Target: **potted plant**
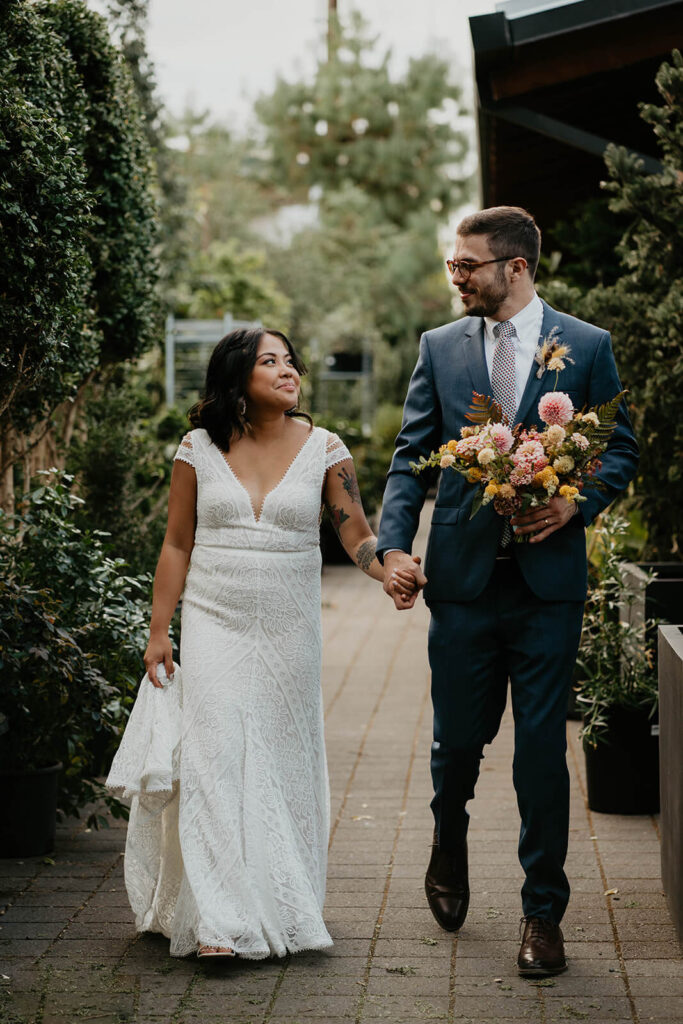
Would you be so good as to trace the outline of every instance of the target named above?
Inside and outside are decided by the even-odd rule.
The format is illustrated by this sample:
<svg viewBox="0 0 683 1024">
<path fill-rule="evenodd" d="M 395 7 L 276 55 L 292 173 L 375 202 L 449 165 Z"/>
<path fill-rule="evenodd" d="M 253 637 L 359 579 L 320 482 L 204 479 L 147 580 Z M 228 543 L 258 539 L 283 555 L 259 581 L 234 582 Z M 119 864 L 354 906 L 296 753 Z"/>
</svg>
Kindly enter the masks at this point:
<svg viewBox="0 0 683 1024">
<path fill-rule="evenodd" d="M 0 856 L 30 856 L 47 852 L 53 846 L 57 816 L 77 815 L 84 806 L 103 799 L 114 816 L 126 816 L 126 807 L 106 792 L 98 779 L 111 755 L 128 712 L 140 674 L 140 659 L 146 640 L 146 611 L 142 596 L 149 580 L 124 576 L 124 563 L 105 554 L 102 536 L 79 531 L 73 517 L 81 501 L 70 492 L 71 477 L 54 473 L 45 484 L 30 492 L 17 516 L 0 515 L 0 558 L 4 571 L 0 587 L 0 711 L 7 729 L 0 737 L 0 781 L 5 797 L 0 827 Z M 95 827 L 106 822 L 105 816 L 91 809 L 87 822 Z"/>
<path fill-rule="evenodd" d="M 645 620 L 637 624 L 630 620 L 628 611 L 636 596 L 626 577 L 619 545 L 628 530 L 628 520 L 613 512 L 604 514 L 595 524 L 591 539 L 589 587 L 581 643 L 577 661 L 578 701 L 583 713 L 582 739 L 586 762 L 588 801 L 592 810 L 607 813 L 654 813 L 659 809 L 658 728 L 653 722 L 658 706 L 658 692 L 654 645 L 654 624 Z"/>
</svg>

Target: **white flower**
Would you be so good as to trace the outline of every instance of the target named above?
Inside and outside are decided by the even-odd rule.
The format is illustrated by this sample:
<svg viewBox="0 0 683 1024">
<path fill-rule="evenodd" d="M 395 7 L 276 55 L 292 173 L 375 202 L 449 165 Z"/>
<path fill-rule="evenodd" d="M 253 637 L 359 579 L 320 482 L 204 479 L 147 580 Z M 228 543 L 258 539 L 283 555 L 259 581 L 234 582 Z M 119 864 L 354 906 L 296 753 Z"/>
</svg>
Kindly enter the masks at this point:
<svg viewBox="0 0 683 1024">
<path fill-rule="evenodd" d="M 564 427 L 558 424 L 553 424 L 547 428 L 545 435 L 548 443 L 552 446 L 556 446 L 562 443 L 566 435 Z"/>
<path fill-rule="evenodd" d="M 455 461 L 455 457 L 452 453 L 448 452 L 441 457 L 440 462 L 440 468 L 446 468 L 452 466 Z"/>
<path fill-rule="evenodd" d="M 571 435 L 571 440 L 582 450 L 586 450 L 589 446 L 589 442 L 587 438 L 583 434 L 576 432 Z"/>
<path fill-rule="evenodd" d="M 492 462 L 495 458 L 496 454 L 493 448 L 488 447 L 483 449 L 478 453 L 477 458 L 479 463 L 484 466 Z"/>
<path fill-rule="evenodd" d="M 564 455 L 555 459 L 553 463 L 553 468 L 559 473 L 569 473 L 574 468 L 575 464 L 574 459 L 568 455 Z"/>
<path fill-rule="evenodd" d="M 594 426 L 598 427 L 600 422 L 596 412 L 590 411 L 583 415 L 583 422 L 588 423 Z"/>
</svg>

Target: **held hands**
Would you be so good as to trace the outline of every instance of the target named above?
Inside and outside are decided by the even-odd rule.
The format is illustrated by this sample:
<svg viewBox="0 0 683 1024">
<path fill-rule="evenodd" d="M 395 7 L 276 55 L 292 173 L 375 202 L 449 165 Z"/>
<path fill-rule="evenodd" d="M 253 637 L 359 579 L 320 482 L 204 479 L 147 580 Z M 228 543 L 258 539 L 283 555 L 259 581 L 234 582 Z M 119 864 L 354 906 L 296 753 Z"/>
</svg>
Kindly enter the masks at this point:
<svg viewBox="0 0 683 1024">
<path fill-rule="evenodd" d="M 396 609 L 401 610 L 409 609 L 413 607 L 419 592 L 425 585 L 427 580 L 420 567 L 421 560 L 419 556 L 412 556 L 400 551 L 391 551 L 384 558 L 384 591 L 393 599 Z"/>
<path fill-rule="evenodd" d="M 156 688 L 164 688 L 157 675 L 157 667 L 163 663 L 168 679 L 172 677 L 174 670 L 171 641 L 167 635 L 160 634 L 151 636 L 143 658 L 146 670 L 150 680 Z"/>
<path fill-rule="evenodd" d="M 516 535 L 533 534 L 529 539 L 529 543 L 535 543 L 540 542 L 565 525 L 578 511 L 578 505 L 572 501 L 567 501 L 564 497 L 556 496 L 551 498 L 547 506 L 530 510 L 526 514 L 512 517 L 510 521 Z"/>
</svg>

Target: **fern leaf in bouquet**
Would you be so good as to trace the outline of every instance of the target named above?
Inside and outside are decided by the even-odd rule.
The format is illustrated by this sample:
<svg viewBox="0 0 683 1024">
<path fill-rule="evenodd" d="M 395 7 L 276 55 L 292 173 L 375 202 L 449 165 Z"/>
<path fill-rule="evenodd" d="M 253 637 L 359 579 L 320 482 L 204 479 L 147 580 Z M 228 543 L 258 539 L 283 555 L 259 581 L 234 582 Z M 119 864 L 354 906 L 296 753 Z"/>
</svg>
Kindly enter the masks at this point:
<svg viewBox="0 0 683 1024">
<path fill-rule="evenodd" d="M 480 394 L 475 391 L 473 397 L 470 407 L 473 411 L 464 415 L 468 421 L 477 425 L 483 425 L 489 423 L 496 423 L 507 422 L 507 420 L 503 415 L 501 405 L 491 397 Z"/>
<path fill-rule="evenodd" d="M 616 425 L 616 418 L 619 406 L 622 399 L 627 392 L 623 390 L 610 401 L 596 408 L 595 412 L 600 422 L 598 426 L 596 426 L 594 434 L 596 441 L 603 443 L 607 442 Z"/>
</svg>

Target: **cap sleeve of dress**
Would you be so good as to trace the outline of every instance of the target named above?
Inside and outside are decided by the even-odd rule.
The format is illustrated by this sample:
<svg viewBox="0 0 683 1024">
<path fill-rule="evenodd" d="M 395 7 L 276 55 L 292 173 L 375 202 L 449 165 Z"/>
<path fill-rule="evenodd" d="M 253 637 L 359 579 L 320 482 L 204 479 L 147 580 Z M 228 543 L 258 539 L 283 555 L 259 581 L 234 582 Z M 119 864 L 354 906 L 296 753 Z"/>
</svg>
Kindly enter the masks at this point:
<svg viewBox="0 0 683 1024">
<path fill-rule="evenodd" d="M 338 463 L 352 458 L 351 453 L 341 439 L 334 433 L 328 432 L 326 443 L 326 455 L 325 468 L 327 470 Z"/>
<path fill-rule="evenodd" d="M 174 461 L 178 460 L 183 461 L 194 467 L 194 458 L 192 438 L 191 432 L 187 432 L 183 438 L 174 456 Z"/>
</svg>

